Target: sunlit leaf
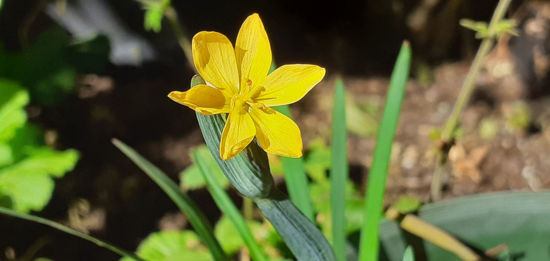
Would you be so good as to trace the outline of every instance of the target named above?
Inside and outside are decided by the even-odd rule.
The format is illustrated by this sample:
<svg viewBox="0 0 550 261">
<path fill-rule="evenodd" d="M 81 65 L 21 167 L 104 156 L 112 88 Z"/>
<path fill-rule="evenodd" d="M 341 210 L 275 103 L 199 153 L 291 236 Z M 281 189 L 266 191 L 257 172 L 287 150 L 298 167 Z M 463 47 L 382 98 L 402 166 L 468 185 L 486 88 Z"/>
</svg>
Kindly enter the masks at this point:
<svg viewBox="0 0 550 261">
<path fill-rule="evenodd" d="M 393 207 L 397 209 L 401 214 L 405 214 L 413 212 L 417 210 L 421 207 L 422 203 L 419 198 L 408 196 L 401 196 L 398 201 Z"/>
<path fill-rule="evenodd" d="M 210 255 L 207 251 L 205 247 L 201 245 L 197 235 L 191 231 L 162 231 L 160 232 L 152 233 L 143 241 L 140 244 L 137 251 L 137 255 L 148 261 L 176 261 L 183 260 L 204 261 L 208 261 L 212 260 Z M 134 261 L 130 258 L 126 257 L 121 259 L 121 261 Z"/>
<path fill-rule="evenodd" d="M 205 187 L 206 185 L 205 181 L 196 163 L 195 163 L 180 173 L 181 187 L 186 190 L 190 190 L 199 189 Z M 217 164 L 214 158 L 206 146 L 203 145 L 195 149 L 202 157 L 206 164 L 212 172 L 217 181 L 223 188 L 228 188 L 229 182 Z"/>
<path fill-rule="evenodd" d="M 0 141 L 7 141 L 15 135 L 16 130 L 25 124 L 27 117 L 24 108 L 29 101 L 29 94 L 17 84 L 13 82 L 5 80 L 0 80 Z"/>
<path fill-rule="evenodd" d="M 12 208 L 17 211 L 23 212 L 27 212 L 31 210 L 38 211 L 42 209 L 48 202 L 53 191 L 54 185 L 53 177 L 59 178 L 69 171 L 73 169 L 78 159 L 78 154 L 75 150 L 70 150 L 59 152 L 47 147 L 43 147 L 31 152 L 27 158 L 10 166 L 0 169 L 0 194 L 10 196 L 12 203 Z"/>
</svg>

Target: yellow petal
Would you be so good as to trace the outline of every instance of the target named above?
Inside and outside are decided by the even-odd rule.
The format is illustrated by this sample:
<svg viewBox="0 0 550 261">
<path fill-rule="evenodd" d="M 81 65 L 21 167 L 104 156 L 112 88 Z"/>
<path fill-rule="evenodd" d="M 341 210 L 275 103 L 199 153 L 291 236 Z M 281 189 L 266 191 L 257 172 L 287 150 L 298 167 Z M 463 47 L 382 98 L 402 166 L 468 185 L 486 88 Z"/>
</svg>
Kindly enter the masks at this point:
<svg viewBox="0 0 550 261">
<path fill-rule="evenodd" d="M 192 45 L 193 60 L 196 68 L 199 73 L 204 79 L 207 82 L 223 91 L 226 95 L 228 97 L 237 92 L 237 89 L 239 77 L 234 50 L 232 45 L 225 35 L 215 32 L 202 31 L 193 36 Z"/>
<path fill-rule="evenodd" d="M 240 84 L 242 93 L 247 93 L 251 87 L 262 85 L 265 80 L 271 65 L 272 56 L 268 37 L 261 20 L 258 14 L 252 14 L 245 20 L 240 29 L 237 38 L 235 52 L 237 65 L 240 70 Z"/>
<path fill-rule="evenodd" d="M 298 158 L 302 156 L 302 143 L 301 134 L 299 128 L 291 119 L 269 107 L 256 104 L 251 107 L 250 114 L 256 127 L 256 137 L 261 147 L 266 151 L 270 153 L 289 157 Z"/>
<path fill-rule="evenodd" d="M 196 85 L 187 91 L 183 92 L 173 91 L 169 93 L 168 97 L 174 101 L 186 106 L 200 113 L 207 115 L 217 114 L 222 113 L 228 113 L 230 109 L 230 100 L 225 98 L 221 91 L 213 87 L 205 85 Z"/>
<path fill-rule="evenodd" d="M 316 65 L 296 64 L 294 65 L 286 65 L 280 67 L 267 76 L 267 78 L 264 84 L 264 89 L 255 100 L 268 106 L 276 106 L 294 103 L 304 97 L 317 83 L 321 81 L 325 74 L 325 69 Z"/>
<path fill-rule="evenodd" d="M 256 133 L 256 129 L 250 115 L 244 111 L 236 109 L 231 111 L 227 119 L 222 135 L 220 145 L 220 155 L 223 160 L 227 160 L 239 154 L 253 139 Z"/>
</svg>

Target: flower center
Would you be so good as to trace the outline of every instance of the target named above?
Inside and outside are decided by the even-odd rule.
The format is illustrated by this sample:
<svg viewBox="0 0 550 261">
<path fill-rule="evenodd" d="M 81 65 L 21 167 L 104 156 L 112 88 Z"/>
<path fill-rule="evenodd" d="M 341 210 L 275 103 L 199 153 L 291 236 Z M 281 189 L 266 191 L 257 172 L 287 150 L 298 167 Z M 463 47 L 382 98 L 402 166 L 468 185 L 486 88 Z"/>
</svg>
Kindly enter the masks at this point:
<svg viewBox="0 0 550 261">
<path fill-rule="evenodd" d="M 248 112 L 249 106 L 248 102 L 250 102 L 250 100 L 247 96 L 249 95 L 237 94 L 239 95 L 234 95 L 231 100 L 231 110 L 237 110 L 239 113 L 243 113 Z"/>
</svg>

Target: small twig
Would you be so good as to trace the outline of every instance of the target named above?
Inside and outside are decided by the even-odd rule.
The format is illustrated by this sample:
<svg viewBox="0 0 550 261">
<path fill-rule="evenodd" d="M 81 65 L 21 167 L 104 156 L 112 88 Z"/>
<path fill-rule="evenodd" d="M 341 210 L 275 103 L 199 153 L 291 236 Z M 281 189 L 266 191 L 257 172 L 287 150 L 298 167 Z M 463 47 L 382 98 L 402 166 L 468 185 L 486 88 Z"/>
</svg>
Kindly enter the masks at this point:
<svg viewBox="0 0 550 261">
<path fill-rule="evenodd" d="M 440 146 L 440 150 L 435 163 L 436 165 L 433 176 L 431 188 L 431 194 L 432 200 L 439 200 L 441 197 L 441 182 L 443 170 L 443 165 L 446 161 L 448 153 L 448 149 L 452 146 L 447 146 L 453 143 L 454 138 L 453 134 L 462 112 L 469 101 L 472 94 L 475 89 L 475 81 L 482 67 L 484 59 L 487 56 L 494 44 L 496 36 L 495 34 L 497 26 L 502 19 L 511 1 L 512 0 L 500 0 L 495 10 L 492 18 L 488 26 L 489 36 L 484 38 L 473 61 L 469 71 L 464 81 L 460 92 L 452 112 L 444 126 L 441 136 L 442 146 Z"/>
</svg>

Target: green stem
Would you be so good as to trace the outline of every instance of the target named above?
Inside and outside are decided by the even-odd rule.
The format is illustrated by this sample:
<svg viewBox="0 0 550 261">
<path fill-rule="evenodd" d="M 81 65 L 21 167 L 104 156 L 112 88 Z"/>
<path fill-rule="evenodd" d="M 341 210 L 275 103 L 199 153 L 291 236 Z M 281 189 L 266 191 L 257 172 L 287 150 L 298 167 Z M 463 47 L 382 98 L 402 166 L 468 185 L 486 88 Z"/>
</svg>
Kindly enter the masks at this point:
<svg viewBox="0 0 550 261">
<path fill-rule="evenodd" d="M 512 0 L 500 0 L 495 10 L 488 27 L 489 32 L 489 36 L 483 40 L 473 61 L 470 69 L 464 81 L 460 92 L 451 114 L 445 124 L 442 132 L 441 139 L 444 144 L 452 143 L 453 137 L 453 133 L 457 125 L 462 112 L 469 101 L 472 94 L 475 89 L 475 81 L 482 67 L 484 59 L 488 54 L 493 46 L 495 41 L 496 26 L 500 23 L 511 1 Z M 441 182 L 441 176 L 443 172 L 442 168 L 437 166 L 439 164 L 443 164 L 446 160 L 438 156 L 432 182 L 431 192 L 433 200 L 440 200 Z M 449 146 L 442 146 L 441 152 L 442 156 L 446 158 L 446 151 L 443 151 L 443 148 L 449 148 Z"/>
<path fill-rule="evenodd" d="M 16 212 L 12 210 L 2 207 L 0 207 L 0 213 L 6 215 L 18 218 L 45 225 L 56 229 L 61 231 L 83 239 L 93 243 L 99 246 L 107 249 L 124 257 L 129 257 L 141 261 L 145 261 L 145 260 L 132 253 L 128 252 L 117 247 L 111 244 L 91 236 L 58 223 L 44 218 L 27 214 Z"/>
<path fill-rule="evenodd" d="M 164 15 L 168 20 L 177 39 L 178 43 L 182 49 L 184 53 L 191 68 L 195 68 L 193 64 L 192 48 L 190 39 L 185 29 L 181 25 L 179 20 L 178 15 L 174 8 L 172 6 L 168 6 L 165 8 Z"/>
</svg>

